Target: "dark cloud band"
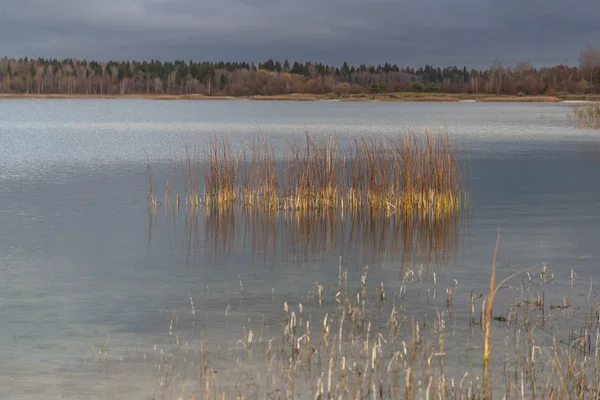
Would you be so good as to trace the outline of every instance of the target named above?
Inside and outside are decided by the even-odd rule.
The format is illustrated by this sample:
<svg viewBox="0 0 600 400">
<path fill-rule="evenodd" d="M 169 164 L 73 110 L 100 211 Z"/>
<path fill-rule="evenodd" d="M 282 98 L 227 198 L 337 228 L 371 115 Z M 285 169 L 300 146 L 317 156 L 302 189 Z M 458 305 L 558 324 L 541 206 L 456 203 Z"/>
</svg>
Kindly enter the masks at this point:
<svg viewBox="0 0 600 400">
<path fill-rule="evenodd" d="M 102 2 L 86 0 L 21 0 L 17 2 L 5 2 L 0 8 L 0 48 L 6 55 L 14 57 L 72 57 L 103 60 L 112 59 L 128 59 L 263 60 L 267 58 L 317 61 L 338 64 L 345 60 L 354 64 L 391 62 L 403 65 L 449 65 L 488 66 L 496 57 L 508 65 L 514 65 L 521 60 L 529 60 L 536 64 L 576 63 L 582 49 L 588 44 L 600 45 L 600 24 L 595 20 L 600 11 L 600 2 L 596 0 L 572 0 L 568 2 L 556 0 L 454 0 L 423 0 L 419 2 L 380 0 L 306 0 L 302 2 L 287 0 L 209 0 L 200 2 L 193 0 L 106 0 Z"/>
</svg>

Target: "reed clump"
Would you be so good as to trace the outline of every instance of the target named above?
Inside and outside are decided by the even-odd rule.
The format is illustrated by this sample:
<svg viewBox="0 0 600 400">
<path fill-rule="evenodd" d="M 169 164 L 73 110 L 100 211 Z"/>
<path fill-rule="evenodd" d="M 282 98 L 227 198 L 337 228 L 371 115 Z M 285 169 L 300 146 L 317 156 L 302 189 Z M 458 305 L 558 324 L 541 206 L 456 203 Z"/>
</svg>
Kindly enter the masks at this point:
<svg viewBox="0 0 600 400">
<path fill-rule="evenodd" d="M 304 142 L 299 142 L 295 136 L 284 147 L 282 160 L 278 165 L 276 152 L 262 135 L 248 146 L 242 146 L 238 153 L 232 149 L 231 142 L 224 138 L 211 138 L 205 160 L 205 204 L 213 206 L 227 206 L 235 203 L 239 198 L 244 206 L 273 210 L 301 211 L 316 210 L 337 210 L 353 212 L 383 211 L 389 215 L 415 215 L 433 217 L 459 212 L 466 199 L 464 180 L 458 160 L 458 149 L 446 133 L 439 135 L 426 131 L 421 135 L 409 131 L 405 134 L 386 138 L 358 137 L 343 147 L 337 137 L 313 137 L 306 132 Z M 246 167 L 240 169 L 240 163 Z"/>
<path fill-rule="evenodd" d="M 596 103 L 587 105 L 575 107 L 573 111 L 574 116 L 582 127 L 589 128 L 600 129 L 600 103 Z"/>
</svg>

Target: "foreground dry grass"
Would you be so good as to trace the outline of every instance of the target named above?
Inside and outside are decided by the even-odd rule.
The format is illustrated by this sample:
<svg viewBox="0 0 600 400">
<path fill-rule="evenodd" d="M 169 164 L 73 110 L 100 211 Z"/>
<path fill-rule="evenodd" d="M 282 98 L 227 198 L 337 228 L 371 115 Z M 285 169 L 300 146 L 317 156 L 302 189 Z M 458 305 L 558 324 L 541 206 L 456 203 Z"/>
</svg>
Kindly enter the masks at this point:
<svg viewBox="0 0 600 400">
<path fill-rule="evenodd" d="M 495 102 L 558 102 L 562 100 L 555 96 L 526 96 L 471 94 L 418 93 L 414 92 L 400 92 L 396 93 L 374 94 L 336 94 L 332 93 L 319 95 L 315 94 L 294 93 L 288 94 L 267 96 L 263 95 L 237 97 L 221 95 L 208 96 L 199 94 L 178 95 L 158 94 L 128 94 L 122 95 L 118 94 L 108 95 L 60 94 L 0 94 L 0 99 L 22 98 L 41 99 L 106 99 L 135 98 L 153 100 L 266 100 L 289 101 L 355 101 L 412 102 L 447 102 L 470 101 Z M 575 96 L 565 96 L 565 100 Z"/>
<path fill-rule="evenodd" d="M 497 285 L 496 291 L 513 291 L 516 297 L 504 306 L 502 313 L 490 314 L 491 302 L 472 291 L 465 306 L 453 298 L 462 296 L 456 279 L 445 283 L 437 280 L 435 271 L 414 267 L 403 271 L 404 278 L 398 287 L 392 287 L 385 282 L 369 282 L 369 269 L 365 268 L 357 282 L 350 287 L 347 273 L 339 265 L 337 282 L 316 282 L 307 297 L 282 301 L 280 319 L 270 315 L 259 324 L 245 323 L 236 345 L 223 349 L 207 336 L 193 344 L 179 334 L 176 322 L 183 320 L 182 314 L 172 313 L 168 345 L 155 349 L 157 382 L 154 398 L 185 399 L 426 399 L 488 399 L 493 396 L 507 398 L 580 399 L 597 398 L 600 392 L 600 326 L 598 322 L 598 307 L 588 303 L 584 310 L 575 310 L 565 298 L 562 304 L 545 304 L 544 288 L 552 284 L 554 276 L 545 266 L 513 274 L 514 285 L 521 283 L 521 291 L 515 291 L 509 286 Z M 554 323 L 568 313 L 572 317 L 569 337 L 562 337 Z M 426 292 L 427 311 L 415 303 L 415 291 Z M 551 338 L 550 342 L 540 342 L 539 332 Z M 193 299 L 190 298 L 192 321 L 196 318 Z"/>
</svg>

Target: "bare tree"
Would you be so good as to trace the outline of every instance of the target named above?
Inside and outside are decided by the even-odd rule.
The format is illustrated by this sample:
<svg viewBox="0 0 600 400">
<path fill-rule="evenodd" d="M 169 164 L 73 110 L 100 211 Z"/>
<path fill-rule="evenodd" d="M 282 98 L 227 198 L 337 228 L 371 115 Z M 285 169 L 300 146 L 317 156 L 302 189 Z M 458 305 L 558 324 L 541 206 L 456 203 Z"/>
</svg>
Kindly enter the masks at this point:
<svg viewBox="0 0 600 400">
<path fill-rule="evenodd" d="M 582 52 L 579 59 L 580 68 L 585 76 L 589 78 L 588 80 L 591 85 L 594 81 L 594 76 L 596 71 L 600 69 L 600 48 L 595 47 L 588 45 Z"/>
<path fill-rule="evenodd" d="M 502 82 L 503 73 L 504 69 L 502 64 L 500 60 L 496 58 L 492 63 L 490 68 L 491 78 L 491 85 L 490 89 L 498 94 L 499 94 Z"/>
<path fill-rule="evenodd" d="M 516 69 L 519 73 L 522 73 L 527 72 L 533 70 L 533 66 L 531 62 L 529 61 L 521 61 L 517 64 Z"/>
</svg>

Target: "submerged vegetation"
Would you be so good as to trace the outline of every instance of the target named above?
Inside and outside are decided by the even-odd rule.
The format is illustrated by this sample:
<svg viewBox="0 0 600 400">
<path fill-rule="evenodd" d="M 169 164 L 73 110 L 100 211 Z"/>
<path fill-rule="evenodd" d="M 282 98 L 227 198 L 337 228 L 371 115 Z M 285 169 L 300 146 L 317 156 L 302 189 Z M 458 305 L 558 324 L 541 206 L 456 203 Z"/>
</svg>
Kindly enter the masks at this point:
<svg viewBox="0 0 600 400">
<path fill-rule="evenodd" d="M 600 103 L 596 103 L 587 105 L 575 107 L 573 111 L 575 117 L 581 126 L 587 128 L 593 128 L 597 129 L 600 128 Z"/>
</svg>

